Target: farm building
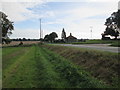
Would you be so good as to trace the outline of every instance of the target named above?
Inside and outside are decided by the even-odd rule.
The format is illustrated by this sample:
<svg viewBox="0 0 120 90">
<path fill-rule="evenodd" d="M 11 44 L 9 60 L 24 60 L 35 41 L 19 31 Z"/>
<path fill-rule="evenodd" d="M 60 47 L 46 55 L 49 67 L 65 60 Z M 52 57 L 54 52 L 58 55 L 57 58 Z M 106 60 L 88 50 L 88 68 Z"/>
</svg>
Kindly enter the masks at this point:
<svg viewBox="0 0 120 90">
<path fill-rule="evenodd" d="M 66 36 L 66 41 L 69 42 L 76 42 L 77 40 L 77 38 L 71 35 L 73 34 L 71 32 L 70 34 L 67 38 Z"/>
</svg>

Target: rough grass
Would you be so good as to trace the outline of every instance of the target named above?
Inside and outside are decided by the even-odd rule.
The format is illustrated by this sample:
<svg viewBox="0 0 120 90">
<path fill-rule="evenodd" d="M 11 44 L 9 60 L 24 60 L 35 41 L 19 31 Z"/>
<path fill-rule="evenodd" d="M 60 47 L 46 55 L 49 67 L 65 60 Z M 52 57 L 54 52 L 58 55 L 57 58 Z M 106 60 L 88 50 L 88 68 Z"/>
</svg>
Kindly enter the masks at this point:
<svg viewBox="0 0 120 90">
<path fill-rule="evenodd" d="M 13 48 L 17 48 L 14 52 L 15 54 L 10 58 L 3 59 L 3 65 L 7 65 L 3 68 L 3 88 L 101 88 L 110 87 L 101 81 L 94 78 L 87 72 L 83 69 L 74 64 L 70 61 L 66 60 L 66 59 L 42 46 L 38 47 L 40 46 L 34 45 L 36 46 L 27 47 L 15 47 Z M 10 54 L 10 57 L 13 53 L 11 49 L 11 54 L 8 47 L 9 54 L 4 54 L 3 57 L 9 57 Z M 20 52 L 18 55 L 18 49 L 19 51 Z M 4 47 L 3 49 L 3 54 L 4 52 Z M 19 48 L 20 48 L 22 49 L 19 50 Z"/>
<path fill-rule="evenodd" d="M 49 45 L 44 46 L 46 47 L 50 50 L 55 52 L 60 55 L 69 60 L 80 66 L 81 66 L 87 70 L 87 71 L 91 72 L 92 75 L 100 80 L 102 80 L 107 84 L 112 86 L 117 87 L 118 83 L 118 71 L 120 67 L 119 67 L 120 65 L 118 61 L 118 59 L 119 55 L 117 54 L 112 53 L 104 52 L 101 51 L 101 52 L 93 50 L 83 49 L 69 47 L 59 46 Z"/>
</svg>

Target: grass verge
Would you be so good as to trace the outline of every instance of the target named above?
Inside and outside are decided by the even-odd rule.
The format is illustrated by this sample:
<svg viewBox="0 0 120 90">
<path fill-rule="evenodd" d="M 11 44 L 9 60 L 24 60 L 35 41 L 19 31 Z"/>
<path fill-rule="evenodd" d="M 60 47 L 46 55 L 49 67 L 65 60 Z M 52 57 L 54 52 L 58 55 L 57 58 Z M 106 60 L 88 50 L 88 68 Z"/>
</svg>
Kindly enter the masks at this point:
<svg viewBox="0 0 120 90">
<path fill-rule="evenodd" d="M 60 46 L 50 45 L 46 45 L 45 48 L 46 46 L 49 50 L 53 51 L 58 54 L 78 65 L 84 68 L 94 76 L 94 77 L 100 79 L 98 80 L 103 80 L 105 83 L 114 87 L 118 87 L 118 72 L 119 68 L 120 64 L 119 66 L 119 60 L 118 62 L 119 55 L 115 53 L 111 53 L 100 51 L 99 53 L 99 51 L 84 49 L 75 48 L 71 47 Z"/>
<path fill-rule="evenodd" d="M 55 71 L 60 74 L 60 77 L 66 81 L 67 81 L 67 82 L 69 86 L 69 88 L 103 88 L 107 87 L 103 82 L 96 79 L 91 76 L 91 75 L 81 68 L 75 65 L 69 61 L 58 55 L 52 52 L 47 49 L 43 48 L 42 52 L 43 50 L 46 54 L 45 53 L 45 57 L 49 58 L 46 60 L 50 60 L 48 61 L 52 64 Z M 47 57 L 50 56 L 52 57 Z"/>
</svg>

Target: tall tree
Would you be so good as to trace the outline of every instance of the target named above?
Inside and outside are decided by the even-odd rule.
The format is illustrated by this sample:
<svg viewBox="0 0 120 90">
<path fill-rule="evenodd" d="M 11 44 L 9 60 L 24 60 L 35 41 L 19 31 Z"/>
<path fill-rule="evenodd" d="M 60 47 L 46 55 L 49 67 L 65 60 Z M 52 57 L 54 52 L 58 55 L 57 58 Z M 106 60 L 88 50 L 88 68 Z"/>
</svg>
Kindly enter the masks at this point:
<svg viewBox="0 0 120 90">
<path fill-rule="evenodd" d="M 116 11 L 118 12 L 113 12 L 110 17 L 106 19 L 105 25 L 107 26 L 106 29 L 102 35 L 105 36 L 106 35 L 110 35 L 115 37 L 116 40 L 120 33 L 120 10 Z"/>
<path fill-rule="evenodd" d="M 12 33 L 12 30 L 14 30 L 13 22 L 10 21 L 7 17 L 7 15 L 2 12 L 0 12 L 0 23 L 1 25 L 0 26 L 2 30 L 2 41 L 5 41 L 7 44 L 7 40 Z"/>
<path fill-rule="evenodd" d="M 66 39 L 66 33 L 63 27 L 61 38 L 64 40 Z"/>
</svg>

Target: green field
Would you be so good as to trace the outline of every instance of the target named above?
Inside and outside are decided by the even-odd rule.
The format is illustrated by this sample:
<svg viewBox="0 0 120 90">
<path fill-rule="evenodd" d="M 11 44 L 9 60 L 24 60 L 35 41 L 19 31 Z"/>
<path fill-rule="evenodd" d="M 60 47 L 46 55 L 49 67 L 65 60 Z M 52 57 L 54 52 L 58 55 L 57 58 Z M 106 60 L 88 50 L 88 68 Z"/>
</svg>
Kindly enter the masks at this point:
<svg viewBox="0 0 120 90">
<path fill-rule="evenodd" d="M 110 44 L 110 46 L 120 47 L 120 41 L 118 40 L 101 40 L 97 39 L 99 40 L 95 39 L 97 40 L 87 40 L 84 42 L 75 42 L 72 44 Z"/>
<path fill-rule="evenodd" d="M 9 47 L 3 48 L 3 71 L 2 75 L 3 80 L 2 85 L 3 83 L 3 88 L 108 88 L 115 87 L 118 85 L 114 86 L 109 85 L 111 84 L 106 84 L 103 80 L 99 80 L 91 75 L 91 73 L 84 69 L 84 68 L 77 65 L 67 58 L 66 58 L 58 53 L 57 55 L 54 50 L 50 50 L 51 45 L 50 47 L 43 45 L 32 45 L 34 46 L 24 47 Z"/>
</svg>

